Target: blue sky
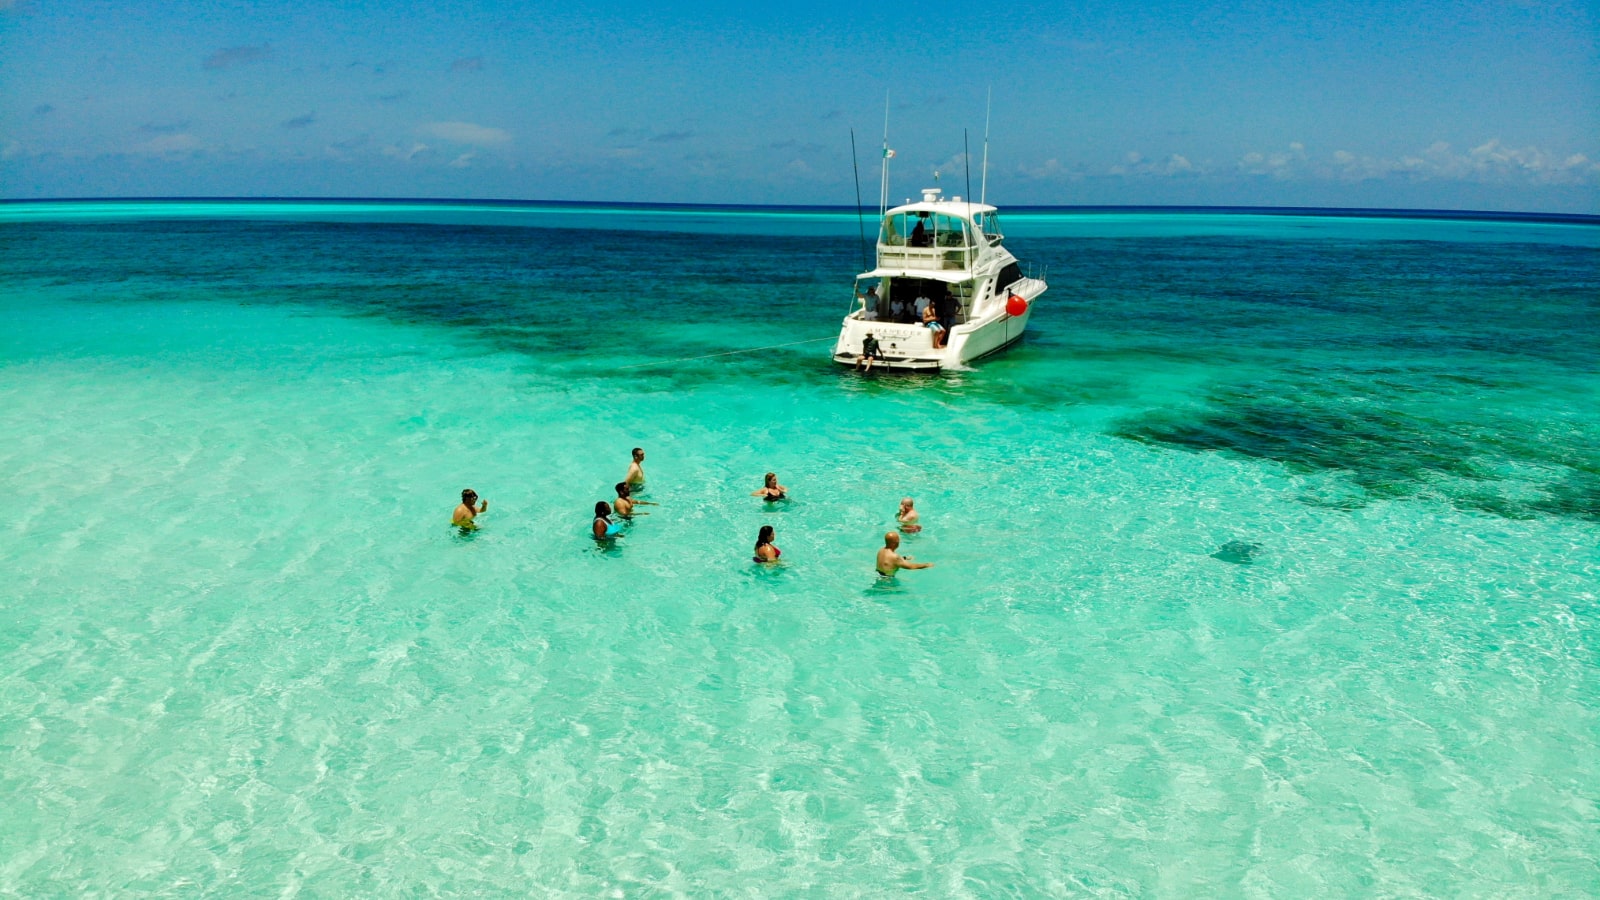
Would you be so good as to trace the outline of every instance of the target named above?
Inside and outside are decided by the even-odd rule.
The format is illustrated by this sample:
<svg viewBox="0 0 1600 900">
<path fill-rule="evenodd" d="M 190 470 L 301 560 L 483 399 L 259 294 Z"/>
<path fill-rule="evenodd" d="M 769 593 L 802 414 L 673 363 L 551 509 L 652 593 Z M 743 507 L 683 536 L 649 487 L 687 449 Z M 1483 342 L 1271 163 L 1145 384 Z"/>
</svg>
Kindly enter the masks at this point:
<svg viewBox="0 0 1600 900">
<path fill-rule="evenodd" d="M 912 195 L 939 170 L 948 193 L 963 193 L 962 128 L 970 129 L 976 183 L 987 91 L 994 90 L 990 199 L 1001 204 L 1239 204 L 1600 212 L 1600 16 L 1592 2 L 1305 3 L 963 4 L 534 3 L 105 2 L 0 0 L 0 196 L 353 196 L 836 204 L 854 202 L 849 129 L 856 129 L 866 200 L 875 199 L 885 93 L 889 94 L 894 199 Z"/>
</svg>

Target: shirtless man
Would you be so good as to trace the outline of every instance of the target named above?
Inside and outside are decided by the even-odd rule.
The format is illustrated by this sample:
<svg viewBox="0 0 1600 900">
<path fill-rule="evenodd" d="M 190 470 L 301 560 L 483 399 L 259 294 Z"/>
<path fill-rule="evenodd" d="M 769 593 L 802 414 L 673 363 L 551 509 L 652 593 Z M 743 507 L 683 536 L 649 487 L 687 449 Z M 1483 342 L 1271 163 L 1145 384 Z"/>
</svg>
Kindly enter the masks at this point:
<svg viewBox="0 0 1600 900">
<path fill-rule="evenodd" d="M 475 516 L 487 511 L 487 501 L 479 501 L 478 495 L 471 488 L 462 490 L 461 497 L 461 502 L 453 513 L 452 524 L 463 529 L 476 529 Z"/>
<path fill-rule="evenodd" d="M 615 484 L 617 497 L 612 506 L 615 513 L 625 519 L 630 519 L 635 515 L 647 515 L 648 513 L 641 511 L 635 511 L 634 506 L 653 505 L 660 505 L 652 502 L 632 499 L 630 486 L 625 482 Z"/>
<path fill-rule="evenodd" d="M 642 468 L 642 463 L 645 458 L 645 452 L 640 448 L 636 447 L 631 450 L 632 459 L 625 478 L 625 483 L 632 487 L 643 486 L 645 478 Z"/>
<path fill-rule="evenodd" d="M 879 575 L 886 577 L 893 577 L 899 569 L 920 569 L 931 568 L 934 564 L 913 562 L 911 556 L 903 556 L 898 553 L 900 538 L 899 532 L 886 532 L 884 539 L 885 546 L 877 552 L 876 569 Z"/>
<path fill-rule="evenodd" d="M 922 530 L 919 520 L 919 514 L 914 508 L 913 498 L 907 497 L 901 500 L 899 511 L 896 517 L 900 525 L 900 531 L 904 533 L 916 533 Z"/>
</svg>

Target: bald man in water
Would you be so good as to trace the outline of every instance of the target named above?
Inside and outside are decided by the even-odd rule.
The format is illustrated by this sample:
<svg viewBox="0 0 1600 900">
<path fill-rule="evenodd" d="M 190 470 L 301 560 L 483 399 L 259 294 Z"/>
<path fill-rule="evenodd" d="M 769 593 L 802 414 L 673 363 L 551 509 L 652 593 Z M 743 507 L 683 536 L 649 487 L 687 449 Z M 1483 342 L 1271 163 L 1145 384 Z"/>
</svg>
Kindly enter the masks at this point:
<svg viewBox="0 0 1600 900">
<path fill-rule="evenodd" d="M 886 577 L 893 577 L 899 569 L 922 569 L 931 568 L 934 564 L 913 562 L 909 555 L 903 556 L 898 553 L 900 534 L 892 531 L 886 533 L 884 537 L 885 546 L 877 552 L 876 569 L 879 575 Z"/>
</svg>

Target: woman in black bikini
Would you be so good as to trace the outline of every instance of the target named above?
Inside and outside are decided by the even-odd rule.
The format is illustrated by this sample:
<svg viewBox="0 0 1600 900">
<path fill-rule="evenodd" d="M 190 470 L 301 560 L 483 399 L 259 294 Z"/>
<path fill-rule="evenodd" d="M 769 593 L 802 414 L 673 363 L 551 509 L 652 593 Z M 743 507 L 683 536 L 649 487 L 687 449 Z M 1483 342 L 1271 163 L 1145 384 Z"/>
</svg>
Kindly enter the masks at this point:
<svg viewBox="0 0 1600 900">
<path fill-rule="evenodd" d="M 773 527 L 769 525 L 763 525 L 759 530 L 754 552 L 754 560 L 759 563 L 776 562 L 781 555 L 781 550 L 774 545 L 772 541 L 775 535 Z"/>
<path fill-rule="evenodd" d="M 787 499 L 786 494 L 786 487 L 778 483 L 776 474 L 772 472 L 765 473 L 764 487 L 752 493 L 752 496 L 758 496 L 769 502 Z"/>
</svg>

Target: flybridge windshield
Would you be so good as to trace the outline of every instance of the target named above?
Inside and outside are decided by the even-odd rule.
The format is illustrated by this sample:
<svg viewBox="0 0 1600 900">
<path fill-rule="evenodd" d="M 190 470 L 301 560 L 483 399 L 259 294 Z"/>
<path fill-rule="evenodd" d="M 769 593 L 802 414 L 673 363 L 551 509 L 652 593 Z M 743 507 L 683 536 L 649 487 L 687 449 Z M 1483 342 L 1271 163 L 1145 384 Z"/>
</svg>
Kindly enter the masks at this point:
<svg viewBox="0 0 1600 900">
<path fill-rule="evenodd" d="M 991 243 L 1001 240 L 1004 236 L 996 212 L 986 212 L 981 215 L 980 226 L 983 233 Z"/>
<path fill-rule="evenodd" d="M 969 244 L 967 223 L 960 217 L 925 211 L 892 214 L 885 217 L 879 243 L 889 246 L 926 247 L 961 247 Z"/>
</svg>

